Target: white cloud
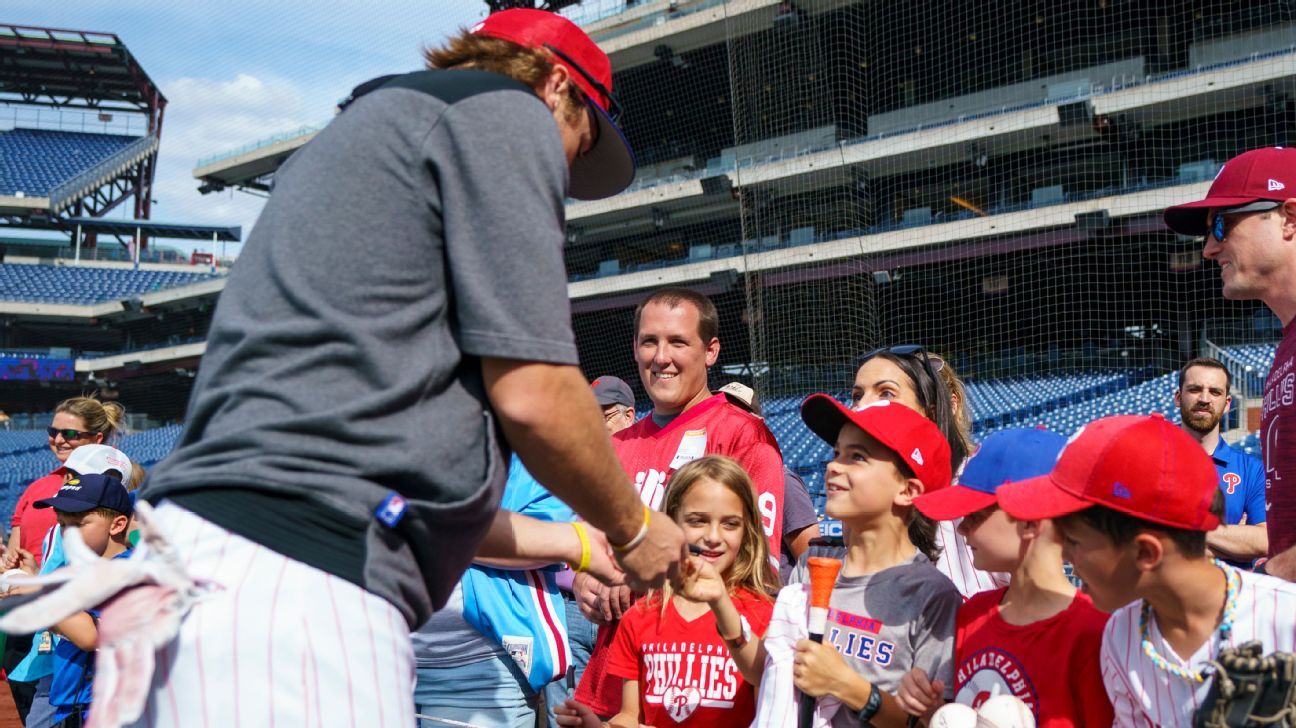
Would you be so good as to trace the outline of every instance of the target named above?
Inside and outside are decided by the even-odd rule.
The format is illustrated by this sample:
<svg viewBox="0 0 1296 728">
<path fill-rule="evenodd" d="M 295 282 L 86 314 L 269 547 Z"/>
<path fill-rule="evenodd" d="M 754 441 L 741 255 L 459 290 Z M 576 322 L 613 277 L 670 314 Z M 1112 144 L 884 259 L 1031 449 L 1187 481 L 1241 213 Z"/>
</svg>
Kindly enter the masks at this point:
<svg viewBox="0 0 1296 728">
<path fill-rule="evenodd" d="M 264 201 L 241 192 L 226 192 L 201 195 L 192 173 L 199 159 L 243 146 L 281 132 L 292 131 L 310 123 L 326 121 L 308 108 L 318 108 L 317 104 L 307 102 L 307 94 L 288 81 L 276 78 L 262 78 L 242 73 L 233 78 L 219 79 L 184 77 L 162 85 L 168 100 L 154 189 L 154 219 L 165 221 L 243 225 L 244 238 L 249 233 Z"/>
</svg>

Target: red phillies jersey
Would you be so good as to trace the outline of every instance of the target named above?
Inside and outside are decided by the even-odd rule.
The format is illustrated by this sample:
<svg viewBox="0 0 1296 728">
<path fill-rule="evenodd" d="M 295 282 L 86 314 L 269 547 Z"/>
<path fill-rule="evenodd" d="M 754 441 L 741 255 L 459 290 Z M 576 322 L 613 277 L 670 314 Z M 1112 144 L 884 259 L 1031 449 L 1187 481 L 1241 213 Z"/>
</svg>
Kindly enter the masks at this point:
<svg viewBox="0 0 1296 728">
<path fill-rule="evenodd" d="M 613 436 L 613 444 L 619 459 L 646 504 L 655 509 L 660 508 L 671 475 L 689 461 L 713 454 L 730 456 L 744 467 L 756 486 L 757 503 L 776 569 L 782 534 L 783 494 L 783 462 L 777 443 L 762 419 L 730 403 L 724 395 L 716 395 L 686 410 L 663 428 L 647 417 Z M 600 715 L 609 716 L 620 710 L 621 680 L 606 674 L 607 652 L 614 635 L 614 627 L 600 627 L 598 637 L 575 697 Z"/>
<path fill-rule="evenodd" d="M 662 429 L 649 416 L 613 436 L 614 447 L 622 464 L 646 504 L 655 509 L 660 508 L 670 476 L 683 465 L 702 456 L 715 454 L 729 456 L 743 466 L 756 485 L 757 505 L 762 517 L 762 527 L 769 540 L 771 554 L 775 559 L 779 556 L 782 531 L 783 461 L 777 443 L 762 419 L 730 403 L 724 395 L 716 395 L 688 409 Z"/>
<path fill-rule="evenodd" d="M 50 474 L 33 481 L 23 493 L 15 508 L 11 526 L 20 528 L 20 547 L 33 554 L 37 564 L 41 563 L 43 556 L 41 550 L 42 541 L 49 530 L 57 525 L 57 517 L 53 508 L 38 509 L 34 507 L 34 502 L 56 496 L 64 481 L 64 469 L 60 467 Z"/>
<path fill-rule="evenodd" d="M 1296 545 L 1296 325 L 1289 325 L 1285 330 L 1266 381 L 1262 407 L 1261 444 L 1265 473 L 1265 499 L 1266 503 L 1269 552 L 1271 557 Z"/>
<path fill-rule="evenodd" d="M 709 610 L 691 622 L 684 620 L 671 601 L 663 610 L 659 600 L 645 600 L 636 605 L 621 620 L 609 653 L 608 673 L 618 678 L 638 681 L 640 723 L 653 727 L 690 726 L 746 726 L 752 721 L 755 712 L 754 689 L 743 678 L 717 632 L 714 614 Z M 741 590 L 733 595 L 735 606 L 751 627 L 754 640 L 765 633 L 773 610 L 773 602 Z"/>
<path fill-rule="evenodd" d="M 1000 616 L 999 604 L 1007 588 L 977 593 L 959 608 L 956 628 L 955 701 L 977 708 L 989 698 L 1003 693 L 1014 695 L 1032 709 L 1039 728 L 1113 725 L 1113 710 L 1102 679 L 1100 655 L 1103 630 L 1109 616 L 1095 608 L 1088 596 L 1078 591 L 1070 606 L 1052 617 L 1026 625 L 1011 625 Z"/>
</svg>

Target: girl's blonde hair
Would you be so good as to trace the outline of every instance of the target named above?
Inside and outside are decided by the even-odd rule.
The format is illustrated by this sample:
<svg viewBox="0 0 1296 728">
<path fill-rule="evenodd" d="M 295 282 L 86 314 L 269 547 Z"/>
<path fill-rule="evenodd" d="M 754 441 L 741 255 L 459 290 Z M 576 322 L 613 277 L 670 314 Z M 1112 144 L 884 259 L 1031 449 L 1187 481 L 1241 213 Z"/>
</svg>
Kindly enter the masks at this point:
<svg viewBox="0 0 1296 728">
<path fill-rule="evenodd" d="M 714 481 L 736 495 L 741 502 L 744 519 L 741 545 L 735 561 L 723 576 L 730 591 L 741 588 L 767 598 L 777 592 L 779 583 L 772 566 L 766 537 L 761 527 L 762 519 L 756 502 L 755 487 L 748 473 L 733 459 L 719 455 L 710 455 L 695 460 L 681 467 L 672 477 L 663 504 L 663 511 L 673 520 L 678 521 L 683 500 L 692 487 L 705 480 Z"/>
<path fill-rule="evenodd" d="M 92 395 L 69 398 L 59 403 L 54 410 L 55 414 L 64 413 L 73 415 L 81 419 L 87 431 L 104 434 L 104 444 L 109 444 L 124 431 L 125 411 L 123 406 L 115 402 L 102 402 Z"/>
</svg>

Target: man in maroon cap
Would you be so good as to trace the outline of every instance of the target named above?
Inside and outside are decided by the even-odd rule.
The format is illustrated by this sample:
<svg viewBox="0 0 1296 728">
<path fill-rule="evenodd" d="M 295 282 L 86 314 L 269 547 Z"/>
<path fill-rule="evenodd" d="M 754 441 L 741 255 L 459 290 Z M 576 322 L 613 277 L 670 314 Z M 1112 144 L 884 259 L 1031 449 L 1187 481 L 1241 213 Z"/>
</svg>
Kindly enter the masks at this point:
<svg viewBox="0 0 1296 728">
<path fill-rule="evenodd" d="M 1265 467 L 1269 559 L 1265 566 L 1269 573 L 1296 581 L 1296 326 L 1290 325 L 1296 316 L 1296 149 L 1271 147 L 1248 151 L 1226 162 L 1203 200 L 1170 207 L 1164 213 L 1166 225 L 1179 234 L 1204 236 L 1203 256 L 1220 264 L 1224 297 L 1233 300 L 1259 299 L 1274 312 L 1283 324 L 1284 334 L 1266 383 L 1262 411 L 1261 444 Z"/>
</svg>

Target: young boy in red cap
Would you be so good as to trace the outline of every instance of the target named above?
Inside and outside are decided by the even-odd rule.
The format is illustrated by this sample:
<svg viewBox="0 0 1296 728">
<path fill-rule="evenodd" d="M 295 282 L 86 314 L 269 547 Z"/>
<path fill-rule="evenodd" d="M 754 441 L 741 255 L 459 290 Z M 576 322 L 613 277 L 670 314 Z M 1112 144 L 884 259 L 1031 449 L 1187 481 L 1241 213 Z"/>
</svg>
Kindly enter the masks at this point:
<svg viewBox="0 0 1296 728">
<path fill-rule="evenodd" d="M 832 592 L 823 643 L 801 640 L 795 644 L 794 683 L 801 692 L 819 697 L 820 712 L 839 701 L 830 723 L 837 728 L 855 728 L 860 725 L 905 726 L 910 717 L 894 696 L 906 671 L 919 667 L 945 685 L 952 685 L 952 662 L 955 614 L 962 598 L 954 584 L 936 569 L 935 524 L 913 508 L 915 498 L 948 486 L 951 479 L 949 444 L 935 424 L 910 408 L 883 399 L 851 411 L 827 395 L 817 393 L 802 403 L 802 419 L 815 434 L 834 446 L 834 456 L 825 469 L 826 513 L 840 520 L 849 535 L 846 556 Z M 757 725 L 781 725 L 788 693 L 775 694 L 768 664 L 759 695 Z M 790 582 L 808 582 L 805 566 L 796 567 Z"/>
<path fill-rule="evenodd" d="M 975 594 L 958 609 L 955 648 L 954 701 L 978 709 L 990 697 L 1010 694 L 1023 702 L 1041 727 L 1109 726 L 1113 713 L 1103 683 L 1098 654 L 1107 617 L 1068 581 L 1063 570 L 1062 544 L 1052 520 L 1015 520 L 998 506 L 997 494 L 1002 486 L 1049 473 L 1066 442 L 1060 435 L 1040 428 L 1002 430 L 987 437 L 966 465 L 955 486 L 919 497 L 914 503 L 920 512 L 937 521 L 962 519 L 958 527 L 972 549 L 976 569 L 1013 574 L 1009 586 Z M 903 681 L 897 698 L 909 711 L 927 713 L 943 704 L 943 696 L 920 668 L 913 668 Z M 1056 680 L 1060 672 L 1070 679 Z"/>
<path fill-rule="evenodd" d="M 1292 651 L 1296 640 L 1296 586 L 1264 575 L 1241 571 L 1207 555 L 1205 535 L 1219 525 L 1223 502 L 1212 460 L 1194 439 L 1159 415 L 1103 417 L 1082 429 L 1062 452 L 1051 474 L 1000 488 L 997 492 L 1000 507 L 1019 520 L 1058 519 L 1065 554 L 1098 607 L 1113 613 L 1104 631 L 1101 653 L 1103 678 L 1114 709 L 1116 726 L 1152 725 L 1171 726 L 1192 725 L 1194 711 L 1210 689 L 1208 664 L 1223 648 L 1254 640 L 1262 642 L 1264 652 Z"/>
</svg>

